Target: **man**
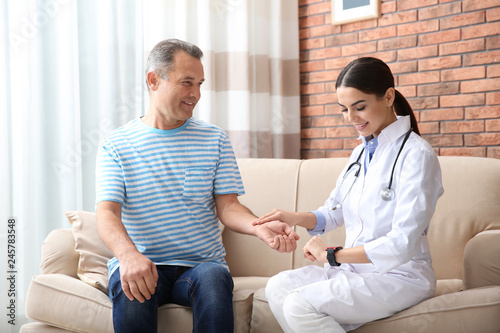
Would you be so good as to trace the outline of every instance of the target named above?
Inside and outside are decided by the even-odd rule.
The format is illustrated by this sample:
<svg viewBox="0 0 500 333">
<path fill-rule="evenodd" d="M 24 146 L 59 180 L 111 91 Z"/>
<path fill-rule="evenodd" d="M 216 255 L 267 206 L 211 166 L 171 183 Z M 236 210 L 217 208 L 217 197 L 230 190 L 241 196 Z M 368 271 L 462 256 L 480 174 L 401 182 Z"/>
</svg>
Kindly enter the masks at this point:
<svg viewBox="0 0 500 333">
<path fill-rule="evenodd" d="M 99 149 L 96 171 L 97 179 L 97 217 L 99 235 L 115 256 L 109 262 L 109 294 L 113 304 L 113 324 L 116 332 L 156 332 L 158 306 L 169 302 L 192 307 L 194 332 L 233 332 L 232 288 L 233 283 L 225 261 L 225 251 L 221 241 L 218 219 L 227 227 L 237 232 L 257 236 L 272 248 L 282 252 L 295 251 L 298 236 L 288 225 L 278 222 L 257 226 L 251 226 L 256 217 L 239 202 L 236 196 L 244 193 L 234 154 L 227 135 L 215 126 L 192 118 L 193 109 L 200 98 L 200 88 L 205 79 L 201 58 L 203 53 L 196 45 L 173 39 L 160 42 L 152 50 L 146 65 L 146 80 L 150 94 L 150 104 L 146 115 L 129 123 L 110 134 Z"/>
</svg>

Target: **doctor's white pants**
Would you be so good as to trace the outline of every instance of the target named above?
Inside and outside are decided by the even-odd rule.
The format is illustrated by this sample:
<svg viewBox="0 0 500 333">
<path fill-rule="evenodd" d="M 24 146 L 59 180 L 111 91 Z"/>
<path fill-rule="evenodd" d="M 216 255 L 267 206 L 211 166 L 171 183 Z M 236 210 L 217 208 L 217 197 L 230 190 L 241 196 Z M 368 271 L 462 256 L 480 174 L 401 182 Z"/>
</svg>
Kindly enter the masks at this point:
<svg viewBox="0 0 500 333">
<path fill-rule="evenodd" d="M 338 270 L 329 279 L 325 279 L 324 269 L 314 266 L 309 266 L 298 270 L 310 270 L 305 274 L 311 277 L 310 281 L 297 287 L 293 280 L 298 271 L 284 271 L 271 278 L 266 287 L 266 297 L 273 313 L 285 333 L 301 332 L 300 333 L 344 332 L 352 330 L 367 322 L 390 316 L 395 313 L 415 304 L 427 297 L 425 292 L 421 286 L 413 290 L 414 286 L 387 277 L 383 277 L 377 274 L 361 274 L 348 271 Z"/>
</svg>

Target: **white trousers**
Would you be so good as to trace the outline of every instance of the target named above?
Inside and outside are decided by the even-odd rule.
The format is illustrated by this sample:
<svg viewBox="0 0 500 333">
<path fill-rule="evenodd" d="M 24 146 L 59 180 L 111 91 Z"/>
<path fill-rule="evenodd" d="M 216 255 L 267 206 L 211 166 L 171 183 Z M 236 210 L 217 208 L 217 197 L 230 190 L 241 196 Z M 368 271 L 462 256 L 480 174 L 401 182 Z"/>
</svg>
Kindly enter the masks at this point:
<svg viewBox="0 0 500 333">
<path fill-rule="evenodd" d="M 266 287 L 266 297 L 272 312 L 285 333 L 344 333 L 346 332 L 339 323 L 336 322 L 334 318 L 325 314 L 318 313 L 314 308 L 300 292 L 294 291 L 289 282 L 287 274 L 279 274 L 270 279 Z"/>
</svg>

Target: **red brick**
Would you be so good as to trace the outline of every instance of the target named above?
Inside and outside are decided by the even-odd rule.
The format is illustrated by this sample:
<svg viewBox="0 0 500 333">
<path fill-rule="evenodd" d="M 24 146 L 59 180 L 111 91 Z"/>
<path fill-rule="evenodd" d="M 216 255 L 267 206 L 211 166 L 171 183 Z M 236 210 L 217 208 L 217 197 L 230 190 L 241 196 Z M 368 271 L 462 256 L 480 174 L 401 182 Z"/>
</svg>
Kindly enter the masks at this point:
<svg viewBox="0 0 500 333">
<path fill-rule="evenodd" d="M 495 36 L 491 37 L 487 37 L 486 40 L 486 49 L 488 50 L 499 49 L 500 47 L 500 36 Z"/>
<path fill-rule="evenodd" d="M 398 0 L 397 3 L 397 8 L 399 11 L 410 10 L 408 9 L 420 8 L 429 6 L 434 5 L 438 3 L 438 0 Z"/>
<path fill-rule="evenodd" d="M 299 26 L 302 28 L 318 26 L 325 24 L 324 16 L 318 15 L 319 16 L 314 16 L 302 18 L 299 18 Z"/>
<path fill-rule="evenodd" d="M 492 119 L 490 120 L 486 120 L 485 123 L 485 130 L 488 132 L 500 132 L 500 119 Z M 499 144 L 500 146 L 500 141 Z"/>
<path fill-rule="evenodd" d="M 305 150 L 301 151 L 301 158 L 304 159 L 325 158 L 326 157 L 324 151 L 314 151 L 308 150 L 304 151 Z"/>
<path fill-rule="evenodd" d="M 396 37 L 397 33 L 396 28 L 395 26 L 389 26 L 387 27 L 383 27 L 369 30 L 361 31 L 359 33 L 359 41 L 362 42 L 371 41 L 381 39 Z"/>
<path fill-rule="evenodd" d="M 408 101 L 413 110 L 423 110 L 437 108 L 438 106 L 439 100 L 438 102 L 438 97 L 427 97 L 425 98 L 419 97 L 415 98 L 407 98 Z"/>
<path fill-rule="evenodd" d="M 479 12 L 474 12 L 458 15 L 442 18 L 440 20 L 440 29 L 445 30 L 453 28 L 462 27 L 479 24 L 480 23 L 484 23 L 486 19 L 484 11 L 477 11 Z"/>
<path fill-rule="evenodd" d="M 325 113 L 326 115 L 335 116 L 341 116 L 343 119 L 343 115 L 339 106 L 336 100 L 335 104 L 330 104 L 325 106 Z M 336 94 L 333 95 L 336 96 Z"/>
<path fill-rule="evenodd" d="M 377 50 L 377 42 L 367 42 L 365 43 L 360 43 L 352 45 L 344 46 L 343 45 L 342 50 L 341 52 L 342 56 L 348 56 L 364 54 L 374 52 Z"/>
<path fill-rule="evenodd" d="M 324 48 L 320 49 L 310 50 L 309 55 L 309 60 L 317 60 L 330 58 L 335 57 L 340 57 L 341 55 L 341 51 L 340 47 L 332 47 L 330 48 Z"/>
<path fill-rule="evenodd" d="M 325 114 L 325 109 L 323 105 L 316 105 L 314 106 L 310 106 L 302 107 L 300 110 L 300 115 L 304 117 L 311 116 L 321 116 Z"/>
<path fill-rule="evenodd" d="M 321 60 L 319 61 L 313 61 L 301 62 L 300 65 L 300 72 L 302 73 L 316 71 L 320 71 L 326 69 L 324 68 L 325 62 Z"/>
<path fill-rule="evenodd" d="M 485 42 L 483 38 L 479 39 L 448 43 L 439 45 L 439 54 L 441 55 L 460 54 L 470 52 L 485 50 Z"/>
<path fill-rule="evenodd" d="M 352 61 L 356 59 L 358 57 L 354 56 L 351 56 L 353 57 L 345 57 L 330 59 L 325 60 L 325 68 L 328 69 L 342 69 Z"/>
<path fill-rule="evenodd" d="M 461 92 L 464 93 L 482 92 L 491 91 L 500 91 L 500 78 L 493 78 L 488 79 L 478 80 L 465 81 L 461 83 Z"/>
<path fill-rule="evenodd" d="M 342 33 L 346 33 L 363 30 L 370 29 L 377 27 L 377 19 L 373 19 L 371 20 L 359 21 L 357 22 L 341 25 L 342 29 Z"/>
<path fill-rule="evenodd" d="M 462 57 L 458 55 L 456 56 L 432 58 L 418 61 L 418 66 L 420 71 L 424 71 L 449 68 L 460 67 L 462 64 Z"/>
<path fill-rule="evenodd" d="M 419 59 L 437 56 L 438 54 L 438 49 L 437 45 L 431 45 L 433 46 L 428 46 L 413 48 L 398 50 L 398 59 L 401 61 Z"/>
<path fill-rule="evenodd" d="M 396 9 L 397 1 L 383 1 L 381 4 L 380 11 L 382 15 L 382 17 L 387 14 L 395 12 L 397 8 Z"/>
<path fill-rule="evenodd" d="M 483 105 L 485 100 L 485 94 L 460 94 L 462 95 L 457 95 L 441 96 L 439 100 L 440 107 L 459 107 L 466 106 Z"/>
<path fill-rule="evenodd" d="M 331 4 L 328 2 L 321 2 L 323 3 L 312 4 L 305 7 L 300 7 L 299 10 L 299 17 L 304 17 L 322 14 L 330 13 L 331 11 Z"/>
<path fill-rule="evenodd" d="M 500 61 L 500 50 L 496 50 L 494 51 L 489 51 L 477 53 L 467 54 L 464 55 L 464 66 L 470 67 L 468 66 L 470 66 L 486 64 L 499 63 Z"/>
<path fill-rule="evenodd" d="M 488 66 L 487 71 L 487 76 L 490 77 L 500 77 L 500 64 L 498 65 L 492 65 Z"/>
<path fill-rule="evenodd" d="M 480 37 L 493 36 L 497 35 L 500 30 L 500 22 L 495 22 L 491 23 L 487 23 L 478 25 L 474 25 L 470 27 L 466 27 L 462 28 L 462 38 L 465 39 L 469 39 L 476 38 Z"/>
<path fill-rule="evenodd" d="M 479 0 L 481 1 L 475 0 L 463 0 L 462 3 L 463 11 L 465 12 L 494 7 L 498 7 L 499 3 L 498 4 L 498 0 Z"/>
<path fill-rule="evenodd" d="M 342 127 L 338 127 L 328 128 L 326 130 L 326 137 L 329 138 L 344 138 L 355 137 L 359 136 L 359 135 L 356 129 L 352 126 L 346 126 Z"/>
<path fill-rule="evenodd" d="M 317 94 L 324 93 L 325 91 L 325 87 L 324 83 L 317 83 L 315 84 L 309 84 L 301 85 L 300 88 L 300 93 L 303 94 Z"/>
<path fill-rule="evenodd" d="M 418 35 L 418 45 L 423 46 L 435 44 L 439 44 L 448 42 L 459 41 L 461 38 L 461 29 L 455 29 L 451 30 L 441 31 L 437 32 Z"/>
<path fill-rule="evenodd" d="M 486 96 L 486 103 L 487 105 L 500 104 L 500 92 L 494 92 L 492 93 L 487 93 Z"/>
<path fill-rule="evenodd" d="M 496 21 L 500 20 L 500 7 L 495 8 L 489 9 L 486 12 L 486 21 L 489 22 Z"/>
<path fill-rule="evenodd" d="M 490 105 L 492 106 L 470 107 L 465 109 L 465 119 L 483 119 L 496 118 L 500 118 L 500 106 L 496 106 Z"/>
<path fill-rule="evenodd" d="M 361 142 L 356 138 L 360 136 L 359 135 L 355 135 L 357 136 L 349 139 L 345 139 L 344 142 L 344 149 L 350 149 L 352 154 L 352 149 L 353 149 L 361 143 Z"/>
<path fill-rule="evenodd" d="M 417 92 L 418 96 L 437 96 L 453 94 L 459 93 L 459 82 L 452 82 L 448 83 L 441 83 L 426 85 L 418 85 Z"/>
<path fill-rule="evenodd" d="M 327 151 L 325 157 L 328 158 L 348 157 L 350 157 L 352 150 L 341 150 L 337 151 Z"/>
<path fill-rule="evenodd" d="M 346 123 L 343 116 L 341 115 L 331 115 L 327 116 L 313 117 L 311 125 L 313 127 L 327 127 L 340 126 L 344 126 L 347 124 Z"/>
<path fill-rule="evenodd" d="M 486 148 L 484 147 L 463 147 L 461 148 L 441 148 L 440 151 L 440 156 L 461 156 L 482 157 L 486 157 Z"/>
<path fill-rule="evenodd" d="M 311 72 L 309 75 L 309 82 L 314 83 L 322 82 L 326 82 L 334 80 L 338 77 L 337 71 L 322 71 L 318 72 Z"/>
<path fill-rule="evenodd" d="M 418 16 L 419 20 L 426 20 L 449 15 L 458 14 L 461 12 L 461 6 L 459 2 L 453 2 L 451 3 L 438 5 L 421 9 L 418 12 Z"/>
<path fill-rule="evenodd" d="M 395 25 L 417 21 L 417 12 L 418 11 L 414 10 L 412 11 L 398 12 L 393 14 L 383 15 L 379 20 L 379 25 L 382 26 Z"/>
<path fill-rule="evenodd" d="M 500 147 L 488 147 L 487 149 L 487 153 L 486 157 L 491 158 L 496 158 L 500 159 Z"/>
<path fill-rule="evenodd" d="M 477 66 L 475 67 L 457 68 L 449 70 L 445 70 L 441 71 L 441 81 L 459 81 L 472 79 L 476 79 L 485 78 L 485 66 Z"/>
<path fill-rule="evenodd" d="M 425 110 L 420 112 L 421 121 L 432 121 L 453 120 L 459 120 L 464 119 L 464 112 L 463 108 L 449 108 L 445 109 Z"/>
<path fill-rule="evenodd" d="M 431 71 L 429 72 L 420 72 L 408 74 L 402 74 L 398 76 L 399 80 L 399 85 L 403 86 L 404 85 L 426 84 L 427 83 L 435 83 L 440 81 L 440 76 L 438 71 Z"/>
<path fill-rule="evenodd" d="M 310 145 L 309 149 L 321 149 L 325 150 L 330 149 L 342 149 L 343 147 L 343 140 L 337 139 L 316 139 L 310 141 Z"/>
<path fill-rule="evenodd" d="M 417 46 L 417 36 L 405 36 L 407 37 L 402 37 L 387 39 L 385 39 L 378 41 L 378 50 L 382 51 L 385 50 L 392 50 L 406 48 L 413 47 Z"/>
<path fill-rule="evenodd" d="M 417 70 L 417 62 L 415 61 L 407 61 L 405 62 L 397 62 L 388 64 L 393 74 L 407 73 L 416 72 Z"/>
<path fill-rule="evenodd" d="M 335 103 L 337 102 L 337 97 L 332 94 L 320 94 L 318 95 L 310 95 L 309 99 L 310 103 L 310 105 L 320 105 L 324 104 Z"/>
<path fill-rule="evenodd" d="M 385 52 L 379 52 L 369 53 L 362 56 L 373 57 L 377 58 L 387 63 L 393 62 L 397 60 L 397 51 L 387 51 Z"/>
<path fill-rule="evenodd" d="M 419 122 L 418 124 L 418 128 L 421 134 L 421 135 L 428 134 L 435 134 L 439 133 L 439 122 Z"/>
<path fill-rule="evenodd" d="M 325 47 L 325 40 L 324 36 L 319 38 L 313 38 L 302 40 L 299 42 L 299 46 L 300 50 L 304 50 L 305 49 L 307 50 L 321 48 Z"/>
<path fill-rule="evenodd" d="M 500 133 L 477 133 L 475 134 L 466 134 L 464 137 L 466 147 L 467 146 L 483 146 L 496 145 L 500 145 Z"/>
<path fill-rule="evenodd" d="M 326 25 L 320 25 L 322 26 L 317 26 L 309 27 L 306 32 L 307 37 L 303 37 L 306 38 L 311 38 L 325 36 L 329 36 L 334 34 L 338 34 L 342 31 L 341 30 L 340 26 Z M 306 28 L 306 27 L 302 25 L 300 21 L 299 22 L 299 26 L 301 29 Z"/>
<path fill-rule="evenodd" d="M 450 147 L 463 146 L 463 135 L 459 134 L 441 134 L 437 135 L 423 135 L 422 137 L 432 145 L 430 146 L 437 147 Z"/>
<path fill-rule="evenodd" d="M 397 32 L 398 36 L 412 35 L 419 34 L 427 32 L 438 31 L 439 29 L 439 20 L 435 20 L 427 21 L 420 21 L 413 23 L 401 24 L 397 26 Z"/>
<path fill-rule="evenodd" d="M 484 123 L 481 119 L 477 121 L 468 121 L 446 122 L 441 123 L 441 133 L 468 133 L 483 132 L 485 127 Z"/>
<path fill-rule="evenodd" d="M 338 46 L 357 43 L 359 40 L 358 36 L 359 38 L 358 32 L 357 32 L 352 33 L 338 34 L 331 36 L 329 36 L 325 38 L 325 43 L 327 47 Z"/>
<path fill-rule="evenodd" d="M 324 128 L 311 128 L 307 129 L 301 129 L 301 138 L 324 138 L 326 133 Z"/>
<path fill-rule="evenodd" d="M 397 90 L 406 98 L 416 97 L 417 95 L 417 91 L 416 86 L 404 86 L 400 87 L 397 87 Z"/>
</svg>

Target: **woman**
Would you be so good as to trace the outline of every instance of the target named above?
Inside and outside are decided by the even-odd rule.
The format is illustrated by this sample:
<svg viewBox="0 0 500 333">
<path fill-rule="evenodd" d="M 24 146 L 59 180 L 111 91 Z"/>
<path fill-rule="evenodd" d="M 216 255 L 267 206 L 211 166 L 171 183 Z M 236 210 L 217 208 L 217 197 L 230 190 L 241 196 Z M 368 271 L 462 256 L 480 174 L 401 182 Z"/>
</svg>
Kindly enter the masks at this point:
<svg viewBox="0 0 500 333">
<path fill-rule="evenodd" d="M 367 322 L 386 317 L 420 302 L 434 295 L 436 280 L 432 266 L 427 237 L 428 227 L 438 199 L 443 193 L 440 166 L 432 147 L 420 137 L 414 114 L 406 99 L 395 89 L 393 74 L 383 61 L 373 58 L 360 58 L 350 63 L 340 74 L 336 82 L 338 102 L 345 120 L 356 128 L 363 142 L 352 153 L 350 163 L 339 177 L 335 188 L 323 206 L 312 212 L 291 212 L 275 210 L 253 223 L 258 224 L 280 220 L 292 226 L 298 225 L 306 228 L 313 237 L 303 248 L 304 257 L 325 263 L 324 268 L 313 265 L 281 273 L 271 278 L 266 287 L 266 295 L 272 311 L 285 332 L 345 332 L 356 328 Z M 345 224 L 346 240 L 344 248 L 326 248 L 340 244 L 326 244 L 317 236 Z"/>
</svg>

